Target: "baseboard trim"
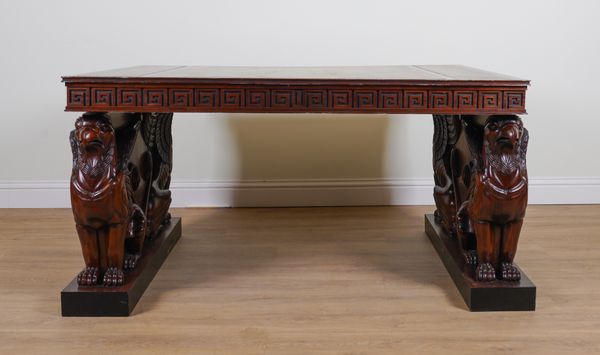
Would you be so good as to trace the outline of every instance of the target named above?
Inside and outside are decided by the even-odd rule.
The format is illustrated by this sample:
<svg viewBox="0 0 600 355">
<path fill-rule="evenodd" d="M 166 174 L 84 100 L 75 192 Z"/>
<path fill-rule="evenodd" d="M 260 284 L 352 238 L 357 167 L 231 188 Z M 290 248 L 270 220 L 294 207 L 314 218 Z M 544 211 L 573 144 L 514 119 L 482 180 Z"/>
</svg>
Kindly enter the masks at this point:
<svg viewBox="0 0 600 355">
<path fill-rule="evenodd" d="M 260 207 L 275 206 L 279 207 L 316 206 L 401 205 L 433 205 L 432 193 L 433 181 L 429 178 L 421 179 L 357 179 L 335 180 L 280 180 L 258 181 L 210 181 L 180 180 L 172 182 L 173 200 L 173 207 Z M 529 204 L 600 204 L 600 177 L 552 177 L 530 179 L 529 192 Z M 0 208 L 61 208 L 70 206 L 68 181 L 38 180 L 36 181 L 0 181 Z"/>
</svg>

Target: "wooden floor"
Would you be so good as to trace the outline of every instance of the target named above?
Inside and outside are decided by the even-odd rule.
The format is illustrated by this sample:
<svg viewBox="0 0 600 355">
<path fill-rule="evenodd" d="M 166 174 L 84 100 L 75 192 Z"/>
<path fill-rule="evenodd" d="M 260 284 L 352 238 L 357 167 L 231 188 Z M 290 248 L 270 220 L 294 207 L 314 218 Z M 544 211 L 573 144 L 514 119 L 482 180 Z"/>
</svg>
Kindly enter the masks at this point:
<svg viewBox="0 0 600 355">
<path fill-rule="evenodd" d="M 539 288 L 536 312 L 469 313 L 423 230 L 423 214 L 432 211 L 432 207 L 380 207 L 256 209 L 189 209 L 172 211 L 184 219 L 184 234 L 130 318 L 61 318 L 58 293 L 83 265 L 70 210 L 0 210 L 0 354 L 42 353 L 105 354 L 155 353 L 160 354 L 415 354 L 432 353 L 457 354 L 551 354 L 600 353 L 600 205 L 594 206 L 530 206 L 516 260 Z"/>
</svg>

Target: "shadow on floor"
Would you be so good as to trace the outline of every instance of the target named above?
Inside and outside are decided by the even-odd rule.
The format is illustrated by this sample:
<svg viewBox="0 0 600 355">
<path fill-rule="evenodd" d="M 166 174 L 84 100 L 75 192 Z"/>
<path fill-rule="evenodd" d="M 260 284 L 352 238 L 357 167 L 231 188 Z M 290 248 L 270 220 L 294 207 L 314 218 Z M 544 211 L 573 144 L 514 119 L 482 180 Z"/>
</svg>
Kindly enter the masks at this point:
<svg viewBox="0 0 600 355">
<path fill-rule="evenodd" d="M 231 288 L 236 289 L 236 278 L 254 276 L 277 264 L 311 270 L 319 269 L 321 262 L 327 269 L 333 262 L 357 272 L 368 270 L 378 277 L 374 282 L 418 284 L 428 286 L 433 285 L 444 291 L 446 297 L 455 307 L 467 309 L 463 301 L 424 232 L 423 214 L 432 207 L 417 208 L 412 207 L 277 208 L 197 209 L 183 209 L 183 235 L 135 310 L 134 314 L 150 310 L 163 299 L 169 297 L 177 299 L 177 290 L 206 287 L 210 284 L 221 282 L 225 279 L 231 279 Z"/>
</svg>

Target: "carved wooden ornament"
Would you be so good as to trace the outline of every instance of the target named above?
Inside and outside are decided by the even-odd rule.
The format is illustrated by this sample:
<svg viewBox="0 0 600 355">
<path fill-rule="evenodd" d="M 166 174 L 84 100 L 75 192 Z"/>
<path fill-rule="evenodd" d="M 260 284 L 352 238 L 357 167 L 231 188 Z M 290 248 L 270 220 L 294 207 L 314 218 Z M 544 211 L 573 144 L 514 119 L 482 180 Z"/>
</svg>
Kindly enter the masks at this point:
<svg viewBox="0 0 600 355">
<path fill-rule="evenodd" d="M 526 163 L 526 154 L 529 135 L 518 116 L 510 115 L 500 115 L 490 116 L 483 122 L 477 122 L 477 117 L 468 116 L 434 115 L 435 126 L 433 159 L 435 180 L 434 197 L 437 207 L 436 218 L 449 235 L 455 237 L 464 255 L 466 263 L 475 267 L 475 278 L 479 281 L 492 281 L 496 279 L 511 281 L 518 281 L 521 277 L 518 268 L 513 265 L 517 244 L 527 205 L 527 191 L 528 181 Z"/>
<path fill-rule="evenodd" d="M 73 155 L 73 165 L 70 184 L 72 208 L 86 266 L 76 279 L 80 286 L 119 286 L 124 283 L 126 275 L 123 271 L 134 269 L 142 253 L 145 239 L 156 234 L 164 222 L 170 217 L 167 212 L 171 201 L 169 187 L 172 160 L 170 127 L 173 114 L 135 114 L 121 127 L 114 129 L 109 115 L 101 113 L 87 113 L 76 120 L 75 129 L 71 132 L 70 139 Z"/>
</svg>

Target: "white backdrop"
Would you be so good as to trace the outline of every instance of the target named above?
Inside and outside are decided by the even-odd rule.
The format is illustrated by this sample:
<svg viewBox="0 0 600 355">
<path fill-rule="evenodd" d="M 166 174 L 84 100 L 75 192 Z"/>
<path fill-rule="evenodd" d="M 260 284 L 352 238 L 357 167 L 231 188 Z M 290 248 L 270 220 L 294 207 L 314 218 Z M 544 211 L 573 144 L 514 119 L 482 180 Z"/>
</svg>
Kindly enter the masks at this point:
<svg viewBox="0 0 600 355">
<path fill-rule="evenodd" d="M 523 117 L 531 135 L 528 163 L 531 180 L 531 200 L 535 203 L 600 203 L 600 167 L 597 156 L 600 151 L 597 85 L 600 81 L 600 6 L 598 1 L 374 1 L 123 1 L 59 1 L 1 1 L 0 6 L 0 116 L 3 124 L 0 133 L 0 207 L 68 206 L 67 179 L 71 169 L 68 133 L 77 114 L 64 112 L 65 92 L 59 76 L 140 64 L 211 65 L 361 65 L 422 64 L 465 64 L 532 80 L 527 99 L 528 116 Z M 175 156 L 173 176 L 176 205 L 264 205 L 416 203 L 431 203 L 431 116 L 376 115 L 372 116 L 177 114 L 174 122 Z"/>
</svg>

